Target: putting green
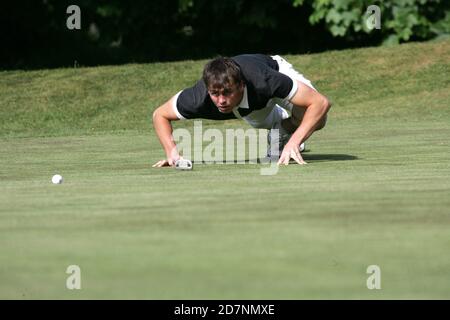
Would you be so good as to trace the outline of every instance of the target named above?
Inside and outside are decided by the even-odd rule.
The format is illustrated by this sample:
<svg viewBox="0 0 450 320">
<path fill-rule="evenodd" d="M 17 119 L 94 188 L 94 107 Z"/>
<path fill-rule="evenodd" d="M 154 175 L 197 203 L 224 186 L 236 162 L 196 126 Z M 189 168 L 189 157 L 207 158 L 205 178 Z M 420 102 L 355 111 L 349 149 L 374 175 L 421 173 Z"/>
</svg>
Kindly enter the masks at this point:
<svg viewBox="0 0 450 320">
<path fill-rule="evenodd" d="M 158 88 L 156 84 L 162 82 L 167 93 L 176 89 L 154 73 L 144 76 L 136 65 L 80 69 L 80 91 L 64 91 L 65 81 L 72 76 L 73 70 L 0 73 L 0 95 L 2 119 L 0 145 L 0 240 L 1 246 L 0 299 L 84 299 L 91 298 L 134 299 L 440 299 L 449 299 L 450 261 L 447 251 L 450 246 L 450 178 L 449 41 L 291 57 L 294 64 L 303 65 L 319 88 L 334 101 L 328 126 L 308 140 L 307 166 L 290 165 L 281 168 L 276 175 L 262 176 L 259 171 L 265 164 L 196 164 L 193 171 L 150 168 L 163 154 L 149 122 L 152 108 L 141 102 L 129 107 L 145 119 L 126 113 L 122 92 L 131 102 L 134 93 L 139 98 Z M 81 270 L 81 290 L 67 290 L 68 265 L 78 265 Z M 368 290 L 366 283 L 370 275 L 366 271 L 373 264 L 381 269 L 381 290 Z M 243 127 L 239 121 L 208 122 L 204 128 L 225 129 Z M 202 62 L 187 62 L 190 77 L 177 80 L 187 85 L 201 68 Z M 101 106 L 105 99 L 120 100 L 117 104 L 90 112 L 83 108 L 95 105 L 95 95 Z M 129 82 L 110 83 L 105 79 L 128 69 Z M 147 69 L 176 71 L 181 63 L 142 66 Z M 62 93 L 56 97 L 50 86 L 59 76 Z M 51 178 L 57 172 L 64 177 L 64 184 L 52 185 Z M 18 103 L 27 103 L 29 114 L 19 114 Z M 74 99 L 80 99 L 80 110 L 71 108 Z M 192 129 L 192 121 L 175 125 Z M 92 80 L 103 75 L 104 83 Z M 155 102 L 165 100 L 159 92 Z M 34 100 L 28 90 L 37 90 Z M 120 85 L 130 89 L 113 91 Z M 64 115 L 64 106 L 72 111 Z M 107 91 L 106 97 L 96 90 Z M 39 94 L 39 87 L 48 88 Z"/>
</svg>

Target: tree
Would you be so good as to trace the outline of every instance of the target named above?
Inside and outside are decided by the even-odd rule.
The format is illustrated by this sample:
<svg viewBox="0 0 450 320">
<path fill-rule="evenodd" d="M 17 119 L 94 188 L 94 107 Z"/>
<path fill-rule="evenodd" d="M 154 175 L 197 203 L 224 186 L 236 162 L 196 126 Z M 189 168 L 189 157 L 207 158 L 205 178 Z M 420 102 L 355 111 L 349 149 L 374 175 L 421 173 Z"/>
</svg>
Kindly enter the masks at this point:
<svg viewBox="0 0 450 320">
<path fill-rule="evenodd" d="M 391 44 L 415 40 L 426 40 L 436 37 L 450 34 L 450 2 L 447 0 L 397 0 L 393 1 L 367 0 L 293 0 L 294 7 L 309 5 L 313 7 L 313 12 L 308 20 L 313 24 L 324 22 L 328 31 L 336 37 L 340 37 L 352 41 L 357 41 L 363 36 L 368 36 L 375 31 L 367 27 L 367 21 L 368 17 L 367 8 L 372 5 L 376 5 L 380 8 L 381 16 L 381 29 L 377 31 L 383 44 Z"/>
</svg>

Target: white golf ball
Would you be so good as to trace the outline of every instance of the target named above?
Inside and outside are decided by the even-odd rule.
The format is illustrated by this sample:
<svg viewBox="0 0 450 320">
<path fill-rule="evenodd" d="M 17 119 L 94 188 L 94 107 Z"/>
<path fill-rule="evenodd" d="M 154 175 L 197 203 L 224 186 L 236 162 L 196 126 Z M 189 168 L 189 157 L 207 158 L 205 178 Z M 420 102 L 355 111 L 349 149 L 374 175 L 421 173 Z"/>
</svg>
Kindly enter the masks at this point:
<svg viewBox="0 0 450 320">
<path fill-rule="evenodd" d="M 61 184 L 63 181 L 63 177 L 61 175 L 57 174 L 53 176 L 52 179 L 52 183 L 55 184 Z"/>
<path fill-rule="evenodd" d="M 305 150 L 305 143 L 301 143 L 299 147 L 299 151 L 302 152 Z"/>
</svg>

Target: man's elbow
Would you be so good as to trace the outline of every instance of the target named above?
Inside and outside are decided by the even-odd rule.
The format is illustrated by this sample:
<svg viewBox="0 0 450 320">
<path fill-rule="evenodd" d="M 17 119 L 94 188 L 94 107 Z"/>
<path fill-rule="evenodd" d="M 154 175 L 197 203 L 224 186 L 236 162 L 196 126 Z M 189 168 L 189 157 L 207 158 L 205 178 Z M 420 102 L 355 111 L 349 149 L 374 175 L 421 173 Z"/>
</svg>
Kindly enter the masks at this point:
<svg viewBox="0 0 450 320">
<path fill-rule="evenodd" d="M 161 121 L 166 120 L 168 121 L 167 116 L 166 116 L 162 107 L 158 107 L 153 113 L 152 119 L 154 124 Z"/>
<path fill-rule="evenodd" d="M 160 107 L 153 112 L 152 119 L 152 124 L 155 129 L 160 125 L 162 120 L 164 119 L 162 111 Z"/>
<path fill-rule="evenodd" d="M 324 114 L 328 114 L 327 113 L 331 107 L 332 104 L 331 103 L 328 98 L 324 97 L 322 97 L 321 100 L 320 104 L 321 104 L 322 109 L 324 110 Z"/>
<path fill-rule="evenodd" d="M 160 116 L 160 108 L 156 108 L 158 109 L 154 110 L 152 117 L 153 121 L 154 122 L 157 117 Z"/>
<path fill-rule="evenodd" d="M 326 97 L 322 97 L 319 104 L 322 110 L 322 114 L 321 118 L 317 124 L 316 123 L 315 131 L 317 131 L 322 129 L 325 127 L 327 120 L 327 115 L 328 111 L 331 107 L 331 103 Z"/>
</svg>

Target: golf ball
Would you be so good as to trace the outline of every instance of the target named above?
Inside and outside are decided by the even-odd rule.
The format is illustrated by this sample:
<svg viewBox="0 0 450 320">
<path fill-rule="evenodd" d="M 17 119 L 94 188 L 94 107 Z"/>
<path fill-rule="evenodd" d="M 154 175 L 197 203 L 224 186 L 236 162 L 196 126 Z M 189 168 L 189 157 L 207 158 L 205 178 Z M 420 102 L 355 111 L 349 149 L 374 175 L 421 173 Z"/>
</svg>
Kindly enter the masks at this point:
<svg viewBox="0 0 450 320">
<path fill-rule="evenodd" d="M 305 150 L 305 144 L 303 143 L 301 143 L 299 147 L 299 151 L 302 152 Z"/>
<path fill-rule="evenodd" d="M 53 176 L 52 179 L 52 183 L 55 184 L 61 184 L 63 181 L 63 177 L 61 175 L 57 174 Z"/>
</svg>

